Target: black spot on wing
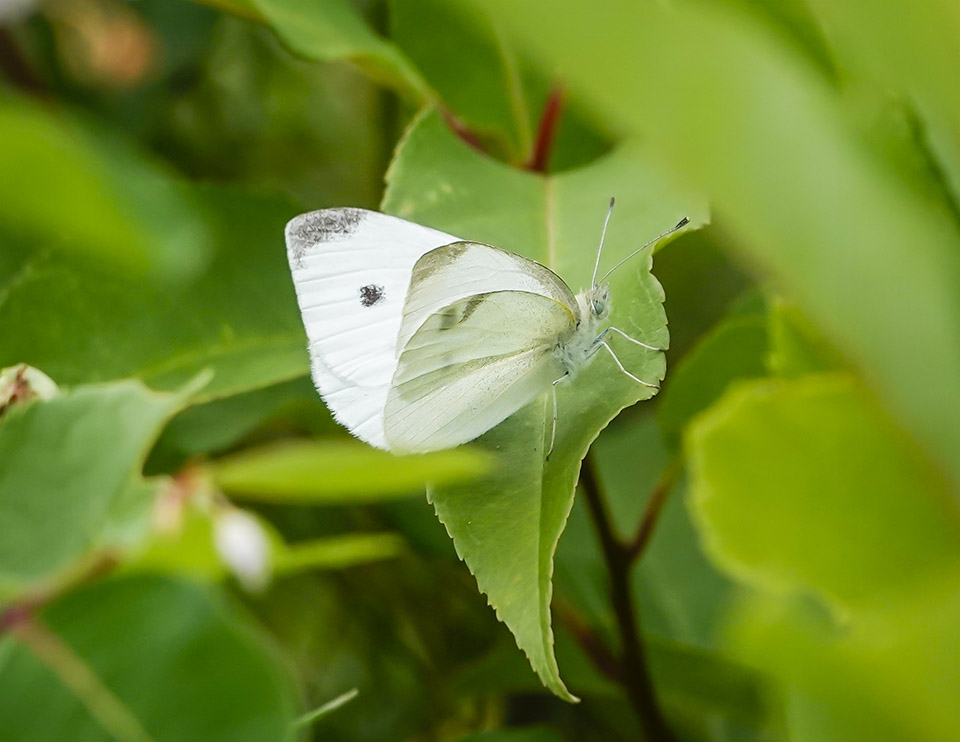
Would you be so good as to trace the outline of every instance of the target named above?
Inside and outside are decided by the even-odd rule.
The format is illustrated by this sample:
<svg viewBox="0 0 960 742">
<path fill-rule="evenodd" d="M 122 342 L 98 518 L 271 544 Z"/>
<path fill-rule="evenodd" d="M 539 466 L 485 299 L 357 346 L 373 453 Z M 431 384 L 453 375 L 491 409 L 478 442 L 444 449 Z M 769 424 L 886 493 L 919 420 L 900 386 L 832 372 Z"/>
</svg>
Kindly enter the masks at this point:
<svg viewBox="0 0 960 742">
<path fill-rule="evenodd" d="M 361 287 L 360 292 L 360 303 L 365 307 L 372 307 L 384 299 L 384 287 L 376 284 L 372 284 Z"/>
<path fill-rule="evenodd" d="M 303 257 L 313 246 L 352 234 L 365 217 L 365 210 L 356 208 L 338 208 L 311 212 L 300 216 L 291 221 L 287 229 L 288 250 L 291 262 L 299 266 Z"/>
</svg>

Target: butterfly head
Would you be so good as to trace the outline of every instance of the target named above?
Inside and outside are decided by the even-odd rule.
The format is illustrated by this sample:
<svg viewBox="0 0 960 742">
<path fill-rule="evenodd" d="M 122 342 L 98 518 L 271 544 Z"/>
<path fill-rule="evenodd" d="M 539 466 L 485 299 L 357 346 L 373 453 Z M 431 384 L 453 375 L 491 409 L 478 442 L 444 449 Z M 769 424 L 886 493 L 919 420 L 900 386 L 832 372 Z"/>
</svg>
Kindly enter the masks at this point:
<svg viewBox="0 0 960 742">
<path fill-rule="evenodd" d="M 586 305 L 591 317 L 595 320 L 600 320 L 604 319 L 609 315 L 610 305 L 609 286 L 606 284 L 592 286 L 586 293 Z"/>
</svg>

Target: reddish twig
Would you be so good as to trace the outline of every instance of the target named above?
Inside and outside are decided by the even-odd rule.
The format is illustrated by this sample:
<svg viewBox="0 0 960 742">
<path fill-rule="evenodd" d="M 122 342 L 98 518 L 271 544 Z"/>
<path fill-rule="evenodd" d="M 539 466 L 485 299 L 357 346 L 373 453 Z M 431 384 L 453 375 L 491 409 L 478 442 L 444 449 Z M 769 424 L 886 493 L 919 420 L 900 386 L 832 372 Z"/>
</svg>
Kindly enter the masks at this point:
<svg viewBox="0 0 960 742">
<path fill-rule="evenodd" d="M 610 679 L 618 683 L 623 683 L 623 673 L 622 668 L 618 660 L 603 640 L 577 611 L 575 607 L 566 600 L 558 599 L 554 605 L 554 611 L 557 618 L 572 635 L 600 672 Z"/>
<path fill-rule="evenodd" d="M 632 562 L 641 557 L 650 540 L 668 496 L 674 487 L 682 469 L 679 457 L 675 457 L 666 466 L 657 481 L 648 499 L 639 527 L 633 539 L 626 547 L 628 556 Z"/>
<path fill-rule="evenodd" d="M 628 547 L 619 540 L 614 532 L 607 505 L 601 494 L 595 474 L 592 455 L 588 454 L 583 463 L 580 482 L 592 519 L 596 528 L 610 580 L 610 595 L 620 637 L 622 655 L 620 664 L 622 675 L 621 682 L 642 726 L 645 739 L 649 742 L 672 742 L 675 738 L 667 725 L 659 705 L 647 665 L 645 651 L 640 634 L 640 627 L 632 597 L 630 573 L 633 562 Z"/>
<path fill-rule="evenodd" d="M 537 132 L 535 143 L 530 158 L 524 167 L 529 170 L 540 173 L 546 173 L 549 166 L 549 162 L 563 105 L 563 91 L 561 85 L 555 85 L 552 89 L 544 106 Z"/>
<path fill-rule="evenodd" d="M 441 109 L 441 113 L 446 123 L 455 134 L 463 141 L 476 150 L 481 152 L 485 152 L 485 148 L 475 134 L 461 121 L 451 112 L 446 109 Z"/>
</svg>

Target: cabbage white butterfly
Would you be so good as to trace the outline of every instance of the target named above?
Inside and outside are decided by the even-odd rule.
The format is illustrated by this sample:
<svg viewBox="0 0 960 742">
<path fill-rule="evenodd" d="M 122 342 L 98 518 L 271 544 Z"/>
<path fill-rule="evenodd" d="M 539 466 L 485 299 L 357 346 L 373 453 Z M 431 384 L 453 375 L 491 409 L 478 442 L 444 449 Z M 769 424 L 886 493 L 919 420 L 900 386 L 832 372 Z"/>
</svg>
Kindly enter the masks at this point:
<svg viewBox="0 0 960 742">
<path fill-rule="evenodd" d="M 686 218 L 622 260 L 598 281 L 599 249 L 590 288 L 576 296 L 559 276 L 539 263 L 489 245 L 468 241 L 394 217 L 358 208 L 336 208 L 305 213 L 290 220 L 285 229 L 288 258 L 308 340 L 312 374 L 316 387 L 335 418 L 357 437 L 374 446 L 397 453 L 425 452 L 458 446 L 481 435 L 548 390 L 553 392 L 554 417 L 550 448 L 552 452 L 557 417 L 556 384 L 572 377 L 599 351 L 609 352 L 622 372 L 642 386 L 659 387 L 628 372 L 606 340 L 611 332 L 653 352 L 664 350 L 638 341 L 615 327 L 599 328 L 610 312 L 610 298 L 605 279 L 632 256 L 688 223 Z M 614 202 L 612 198 L 599 244 L 601 249 Z"/>
</svg>

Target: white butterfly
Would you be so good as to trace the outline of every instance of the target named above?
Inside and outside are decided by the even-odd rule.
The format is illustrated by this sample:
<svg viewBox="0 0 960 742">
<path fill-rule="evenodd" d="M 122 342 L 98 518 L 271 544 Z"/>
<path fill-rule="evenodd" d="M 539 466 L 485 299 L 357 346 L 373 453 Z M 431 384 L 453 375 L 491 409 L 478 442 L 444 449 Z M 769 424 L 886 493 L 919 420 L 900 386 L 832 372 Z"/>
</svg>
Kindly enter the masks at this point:
<svg viewBox="0 0 960 742">
<path fill-rule="evenodd" d="M 600 349 L 610 353 L 622 372 L 641 385 L 658 387 L 627 372 L 605 338 L 614 332 L 651 351 L 663 350 L 641 342 L 614 327 L 599 328 L 609 312 L 609 290 L 602 280 L 634 254 L 687 224 L 686 218 L 624 259 L 596 283 L 599 250 L 591 288 L 575 296 L 561 278 L 541 264 L 493 246 L 471 242 L 391 216 L 356 208 L 335 208 L 295 216 L 285 228 L 288 257 L 307 335 L 314 382 L 330 411 L 352 434 L 372 445 L 398 453 L 425 452 L 457 446 L 478 437 L 550 389 L 553 393 L 554 417 L 550 451 L 556 430 L 556 384 L 575 375 Z"/>
</svg>

